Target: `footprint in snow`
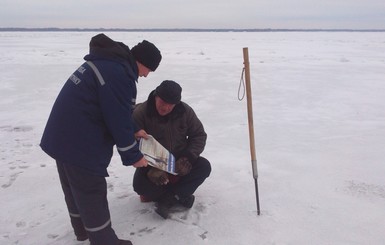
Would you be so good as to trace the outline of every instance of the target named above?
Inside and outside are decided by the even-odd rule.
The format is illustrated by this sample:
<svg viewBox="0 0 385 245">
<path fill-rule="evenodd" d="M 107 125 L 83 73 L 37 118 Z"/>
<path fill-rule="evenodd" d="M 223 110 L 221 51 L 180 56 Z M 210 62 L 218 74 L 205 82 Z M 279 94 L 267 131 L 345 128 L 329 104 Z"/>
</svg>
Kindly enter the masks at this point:
<svg viewBox="0 0 385 245">
<path fill-rule="evenodd" d="M 7 184 L 3 184 L 2 187 L 3 188 L 7 188 L 11 186 L 15 181 L 17 179 L 18 175 L 22 173 L 23 172 L 19 172 L 15 173 L 11 175 Z"/>
<path fill-rule="evenodd" d="M 385 186 L 370 184 L 363 182 L 358 182 L 356 181 L 352 180 L 350 181 L 346 181 L 346 185 L 343 189 L 343 192 L 353 196 L 359 197 L 378 198 L 385 198 Z"/>
</svg>

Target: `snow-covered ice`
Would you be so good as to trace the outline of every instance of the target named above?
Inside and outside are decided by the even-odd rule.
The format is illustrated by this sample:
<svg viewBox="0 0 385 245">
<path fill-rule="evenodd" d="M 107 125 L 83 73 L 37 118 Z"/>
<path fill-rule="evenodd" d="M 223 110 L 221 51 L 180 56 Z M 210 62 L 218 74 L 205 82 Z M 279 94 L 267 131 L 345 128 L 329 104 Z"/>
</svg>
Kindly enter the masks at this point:
<svg viewBox="0 0 385 245">
<path fill-rule="evenodd" d="M 110 37 L 132 46 L 145 38 L 153 42 L 161 49 L 164 58 L 157 71 L 146 78 L 139 79 L 137 102 L 145 100 L 150 91 L 165 79 L 175 80 L 183 86 L 183 99 L 193 107 L 205 126 L 209 138 L 203 155 L 212 162 L 213 173 L 196 192 L 196 202 L 191 210 L 174 213 L 171 219 L 165 221 L 153 212 L 153 203 L 141 203 L 132 186 L 133 168 L 122 165 L 116 152 L 109 167 L 108 195 L 113 227 L 119 237 L 132 240 L 134 244 L 161 244 L 282 245 L 335 244 L 340 245 L 385 244 L 385 40 L 385 33 L 347 32 L 225 32 L 184 33 L 176 32 L 106 32 Z M 89 244 L 89 242 L 76 242 L 70 224 L 54 161 L 42 152 L 39 146 L 40 138 L 53 103 L 60 89 L 69 76 L 83 61 L 91 37 L 98 33 L 83 32 L 0 32 L 0 194 L 0 244 L 40 245 L 45 244 Z M 238 101 L 238 88 L 243 65 L 242 47 L 248 47 L 249 51 L 253 97 L 255 139 L 258 164 L 261 216 L 257 215 L 253 174 L 251 168 L 246 100 Z"/>
</svg>

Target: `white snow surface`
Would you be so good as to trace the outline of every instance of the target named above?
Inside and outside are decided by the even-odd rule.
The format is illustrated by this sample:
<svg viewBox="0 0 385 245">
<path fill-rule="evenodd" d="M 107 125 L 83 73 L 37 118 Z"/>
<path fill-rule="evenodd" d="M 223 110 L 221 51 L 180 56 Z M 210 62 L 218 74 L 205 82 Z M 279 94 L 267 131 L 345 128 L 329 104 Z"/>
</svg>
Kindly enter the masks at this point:
<svg viewBox="0 0 385 245">
<path fill-rule="evenodd" d="M 136 245 L 164 244 L 279 245 L 335 244 L 339 245 L 364 244 L 385 245 L 385 32 L 379 32 L 206 32 L 202 33 L 186 32 L 105 32 L 112 38 L 132 46 L 144 39 L 154 42 L 162 51 L 163 59 L 157 71 L 139 80 L 137 102 L 144 101 L 150 92 L 165 79 L 176 80 L 183 88 L 182 99 L 191 105 L 204 124 L 208 137 L 206 148 L 202 155 L 210 160 L 213 173 L 196 192 L 196 201 L 191 210 L 173 213 L 170 219 L 164 220 L 154 213 L 154 203 L 141 203 L 132 186 L 134 168 L 123 166 L 116 151 L 108 169 L 108 196 L 113 228 L 120 238 L 129 239 Z M 98 33 L 89 32 L 0 32 L 0 39 L 0 194 L 0 244 L 40 245 L 45 244 L 90 244 L 75 241 L 54 161 L 39 148 L 40 139 L 53 103 L 64 82 L 83 61 L 91 37 Z M 238 101 L 238 91 L 243 65 L 243 47 L 248 47 L 250 60 L 255 138 L 258 167 L 258 184 L 261 214 L 257 214 L 255 186 L 251 164 L 246 98 Z"/>
</svg>

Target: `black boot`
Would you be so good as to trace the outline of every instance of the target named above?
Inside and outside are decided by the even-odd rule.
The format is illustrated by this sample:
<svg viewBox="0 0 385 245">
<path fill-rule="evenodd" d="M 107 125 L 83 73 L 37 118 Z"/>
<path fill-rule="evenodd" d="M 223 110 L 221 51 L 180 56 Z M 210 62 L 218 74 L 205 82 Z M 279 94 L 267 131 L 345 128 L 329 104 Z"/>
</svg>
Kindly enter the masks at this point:
<svg viewBox="0 0 385 245">
<path fill-rule="evenodd" d="M 191 196 L 183 197 L 175 196 L 175 197 L 178 201 L 178 203 L 182 205 L 182 206 L 190 209 L 193 205 L 195 200 L 195 196 L 193 195 L 189 195 Z"/>
<path fill-rule="evenodd" d="M 118 241 L 118 245 L 133 245 L 131 241 L 127 240 L 123 240 L 119 239 Z"/>
<path fill-rule="evenodd" d="M 82 235 L 78 235 L 76 236 L 76 240 L 80 241 L 84 241 L 88 239 L 88 235 L 86 234 Z"/>
<path fill-rule="evenodd" d="M 177 202 L 177 201 L 174 196 L 174 195 L 168 192 L 161 196 L 157 202 L 157 206 L 156 207 L 155 212 L 165 219 L 167 219 L 168 218 L 171 207 L 175 205 Z"/>
<path fill-rule="evenodd" d="M 88 239 L 88 235 L 86 234 L 82 235 L 77 235 L 76 238 L 77 236 L 77 241 L 84 241 Z"/>
</svg>

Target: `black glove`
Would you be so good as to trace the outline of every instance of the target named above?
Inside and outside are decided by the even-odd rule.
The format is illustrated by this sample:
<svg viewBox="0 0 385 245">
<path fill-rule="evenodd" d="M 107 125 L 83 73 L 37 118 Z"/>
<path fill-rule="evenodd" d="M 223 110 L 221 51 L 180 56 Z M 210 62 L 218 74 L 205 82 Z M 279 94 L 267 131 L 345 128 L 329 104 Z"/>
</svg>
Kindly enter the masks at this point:
<svg viewBox="0 0 385 245">
<path fill-rule="evenodd" d="M 188 174 L 191 170 L 192 166 L 190 162 L 187 157 L 182 157 L 178 159 L 175 164 L 175 170 L 178 175 L 183 176 Z"/>
<path fill-rule="evenodd" d="M 168 183 L 169 182 L 168 175 L 167 173 L 159 169 L 151 167 L 149 171 L 147 172 L 147 176 L 151 182 L 155 183 L 157 185 L 164 185 Z"/>
</svg>

